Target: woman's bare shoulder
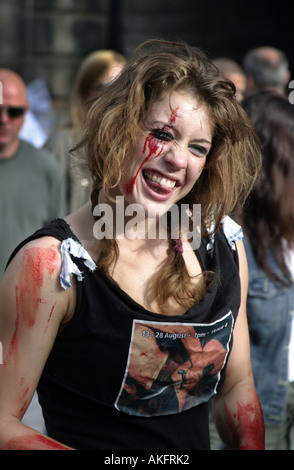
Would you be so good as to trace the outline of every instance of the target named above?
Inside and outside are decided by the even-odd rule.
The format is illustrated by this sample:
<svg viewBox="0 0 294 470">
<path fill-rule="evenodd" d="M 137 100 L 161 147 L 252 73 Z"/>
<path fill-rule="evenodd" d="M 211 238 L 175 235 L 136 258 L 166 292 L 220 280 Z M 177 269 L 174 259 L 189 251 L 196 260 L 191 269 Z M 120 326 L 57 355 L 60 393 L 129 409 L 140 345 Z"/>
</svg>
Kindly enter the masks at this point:
<svg viewBox="0 0 294 470">
<path fill-rule="evenodd" d="M 32 269 L 34 273 L 37 269 L 42 271 L 47 270 L 50 275 L 59 270 L 61 266 L 60 241 L 54 237 L 50 236 L 44 236 L 29 241 L 19 249 L 11 260 L 7 268 L 6 272 L 15 271 L 20 271 L 23 269 Z"/>
</svg>

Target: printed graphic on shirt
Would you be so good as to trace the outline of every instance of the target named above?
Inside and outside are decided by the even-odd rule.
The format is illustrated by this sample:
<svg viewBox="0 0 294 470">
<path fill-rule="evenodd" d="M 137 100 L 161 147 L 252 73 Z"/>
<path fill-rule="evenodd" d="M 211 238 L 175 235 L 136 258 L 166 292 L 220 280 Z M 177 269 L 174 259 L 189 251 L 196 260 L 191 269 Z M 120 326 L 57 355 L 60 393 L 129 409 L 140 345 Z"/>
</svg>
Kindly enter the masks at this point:
<svg viewBox="0 0 294 470">
<path fill-rule="evenodd" d="M 220 378 L 220 374 L 226 362 L 233 326 L 233 316 L 231 311 L 221 319 L 211 324 L 201 324 L 162 322 L 149 322 L 134 320 L 127 364 L 123 382 L 115 404 L 117 409 L 128 414 L 147 417 L 178 413 L 208 401 L 216 392 Z"/>
</svg>

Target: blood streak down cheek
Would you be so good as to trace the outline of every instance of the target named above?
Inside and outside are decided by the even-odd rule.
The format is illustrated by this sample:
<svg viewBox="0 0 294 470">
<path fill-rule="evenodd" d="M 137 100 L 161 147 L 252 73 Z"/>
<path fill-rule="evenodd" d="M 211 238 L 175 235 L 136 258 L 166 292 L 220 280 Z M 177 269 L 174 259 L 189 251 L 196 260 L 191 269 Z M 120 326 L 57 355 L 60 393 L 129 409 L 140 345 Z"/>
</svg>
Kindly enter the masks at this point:
<svg viewBox="0 0 294 470">
<path fill-rule="evenodd" d="M 143 148 L 143 154 L 144 156 L 148 148 L 148 152 L 149 151 L 147 155 L 140 164 L 138 169 L 136 173 L 132 179 L 123 187 L 123 191 L 124 191 L 126 195 L 131 195 L 134 190 L 137 178 L 144 164 L 151 158 L 157 157 L 163 152 L 166 142 L 158 139 L 150 132 L 146 138 Z M 175 123 L 176 119 L 176 114 L 172 112 L 169 121 L 163 128 L 165 130 L 169 129 Z"/>
<path fill-rule="evenodd" d="M 157 139 L 151 133 L 146 137 L 143 149 L 143 153 L 144 155 L 148 147 L 149 151 L 148 155 L 144 158 L 139 167 L 135 175 L 123 188 L 124 191 L 126 195 L 130 195 L 133 193 L 135 186 L 137 178 L 143 166 L 151 157 L 155 157 L 160 155 L 163 150 L 165 142 L 162 142 Z"/>
</svg>

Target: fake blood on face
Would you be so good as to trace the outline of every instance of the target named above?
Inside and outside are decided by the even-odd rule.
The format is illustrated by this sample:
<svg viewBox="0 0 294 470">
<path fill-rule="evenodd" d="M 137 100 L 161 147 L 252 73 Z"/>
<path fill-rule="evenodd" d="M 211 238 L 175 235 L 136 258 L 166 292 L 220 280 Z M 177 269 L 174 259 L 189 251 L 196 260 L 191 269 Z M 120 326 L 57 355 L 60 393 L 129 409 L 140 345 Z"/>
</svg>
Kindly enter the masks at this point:
<svg viewBox="0 0 294 470">
<path fill-rule="evenodd" d="M 146 137 L 142 153 L 145 154 L 147 148 L 149 149 L 149 153 L 144 159 L 140 165 L 135 175 L 123 188 L 125 194 L 129 196 L 133 193 L 135 186 L 137 178 L 144 164 L 152 157 L 156 157 L 160 155 L 164 149 L 165 144 L 166 142 L 160 140 L 155 137 L 152 132 Z M 174 124 L 176 119 L 176 116 L 172 111 L 169 121 L 163 128 L 163 130 L 167 130 Z"/>
<path fill-rule="evenodd" d="M 148 145 L 149 150 L 149 154 L 147 156 L 140 165 L 135 175 L 132 179 L 132 180 L 127 183 L 124 188 L 123 188 L 126 195 L 130 195 L 133 193 L 138 175 L 139 175 L 140 171 L 145 163 L 153 156 L 159 156 L 163 150 L 164 146 L 164 142 L 159 143 L 157 139 L 151 134 L 149 134 L 146 138 L 143 150 L 143 155 L 145 152 Z M 160 144 L 161 146 L 160 150 L 159 151 Z"/>
</svg>

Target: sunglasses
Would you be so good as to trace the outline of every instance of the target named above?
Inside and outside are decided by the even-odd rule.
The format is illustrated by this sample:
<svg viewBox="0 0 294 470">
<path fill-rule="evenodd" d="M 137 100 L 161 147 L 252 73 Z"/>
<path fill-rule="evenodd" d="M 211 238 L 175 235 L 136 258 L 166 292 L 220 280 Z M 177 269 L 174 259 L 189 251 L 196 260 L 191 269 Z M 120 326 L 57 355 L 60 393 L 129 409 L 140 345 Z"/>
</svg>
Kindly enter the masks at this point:
<svg viewBox="0 0 294 470">
<path fill-rule="evenodd" d="M 23 116 L 25 113 L 27 109 L 26 107 L 22 107 L 6 106 L 1 106 L 0 104 L 0 114 L 2 114 L 3 110 L 6 110 L 6 114 L 7 113 L 9 118 L 11 119 L 15 119 Z"/>
</svg>

